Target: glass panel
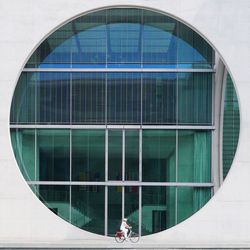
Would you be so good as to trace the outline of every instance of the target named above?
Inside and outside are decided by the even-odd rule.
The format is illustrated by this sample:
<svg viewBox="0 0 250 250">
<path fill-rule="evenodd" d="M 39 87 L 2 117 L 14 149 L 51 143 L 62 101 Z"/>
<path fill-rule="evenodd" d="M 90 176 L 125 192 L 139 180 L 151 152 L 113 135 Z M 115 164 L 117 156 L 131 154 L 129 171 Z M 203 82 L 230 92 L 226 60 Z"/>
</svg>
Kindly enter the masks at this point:
<svg viewBox="0 0 250 250">
<path fill-rule="evenodd" d="M 12 145 L 17 163 L 26 181 L 34 181 L 35 179 L 35 130 L 33 129 L 11 129 L 11 137 Z"/>
<path fill-rule="evenodd" d="M 59 185 L 40 185 L 39 188 L 39 199 L 54 213 L 67 221 L 69 221 L 69 213 L 70 209 L 69 198 L 70 187 L 69 186 Z"/>
<path fill-rule="evenodd" d="M 176 123 L 176 89 L 177 81 L 175 73 L 144 73 L 143 76 L 143 115 L 142 113 L 143 119 L 143 124 L 172 124 Z"/>
<path fill-rule="evenodd" d="M 128 180 L 139 180 L 139 131 L 137 130 L 126 130 L 125 133 L 125 179 Z"/>
<path fill-rule="evenodd" d="M 177 51 L 178 59 L 178 66 L 184 68 L 213 68 L 214 62 L 213 63 L 213 58 L 214 56 L 212 47 L 197 33 L 189 28 L 189 27 L 179 22 L 178 23 L 178 53 Z"/>
<path fill-rule="evenodd" d="M 128 224 L 133 227 L 132 228 L 133 232 L 139 233 L 139 187 L 137 186 L 132 186 L 128 187 L 125 187 L 125 206 L 124 208 L 125 218 L 129 219 L 128 220 Z"/>
<path fill-rule="evenodd" d="M 150 65 L 154 63 L 158 64 L 162 67 L 169 67 L 171 68 L 176 66 L 177 60 L 177 39 L 176 37 L 177 21 L 167 16 L 151 11 L 143 10 L 143 24 L 144 22 L 143 29 L 143 62 Z"/>
<path fill-rule="evenodd" d="M 211 132 L 207 131 L 192 131 L 187 130 L 183 131 L 178 131 L 178 182 L 211 182 Z"/>
<path fill-rule="evenodd" d="M 223 130 L 223 178 L 225 178 L 228 173 L 235 155 L 235 154 L 237 147 L 239 136 L 240 119 L 239 108 L 238 100 L 235 88 L 234 87 L 233 82 L 229 74 L 227 74 L 226 87 L 225 86 L 224 101 L 224 107 Z"/>
<path fill-rule="evenodd" d="M 70 175 L 70 131 L 68 130 L 39 129 L 37 132 L 37 153 L 36 157 L 37 175 L 37 181 L 69 181 Z"/>
<path fill-rule="evenodd" d="M 108 235 L 113 236 L 118 229 L 119 231 L 122 218 L 122 187 L 120 186 L 115 186 L 113 187 L 108 187 Z"/>
<path fill-rule="evenodd" d="M 72 130 L 72 181 L 104 181 L 105 179 L 105 130 Z"/>
<path fill-rule="evenodd" d="M 121 180 L 122 178 L 122 131 L 120 130 L 109 130 L 108 133 L 108 179 L 111 180 Z"/>
<path fill-rule="evenodd" d="M 142 187 L 142 235 L 146 235 L 162 231 L 175 225 L 176 209 L 176 194 L 175 187 Z"/>
<path fill-rule="evenodd" d="M 140 63 L 141 59 L 141 38 L 142 26 L 140 25 L 141 19 L 141 10 L 137 9 L 128 9 L 125 8 L 121 9 L 115 9 L 107 10 L 107 45 L 108 57 L 107 59 L 108 63 Z"/>
<path fill-rule="evenodd" d="M 141 75 L 138 73 L 108 73 L 107 100 L 107 123 L 113 123 L 120 124 L 118 123 L 127 124 L 140 124 L 141 120 Z"/>
<path fill-rule="evenodd" d="M 166 131 L 168 130 L 143 130 L 142 133 L 142 181 L 168 182 L 172 182 L 176 181 L 176 131 L 174 130 Z"/>
<path fill-rule="evenodd" d="M 204 188 L 184 187 L 178 187 L 177 190 L 177 223 L 181 222 L 189 217 L 197 211 L 207 203 L 211 197 L 211 189 L 209 188 Z"/>
<path fill-rule="evenodd" d="M 73 73 L 72 76 L 72 123 L 90 124 L 94 124 L 96 123 L 100 124 L 104 124 L 105 122 L 105 74 L 101 73 Z"/>
<path fill-rule="evenodd" d="M 39 73 L 39 80 L 37 83 L 37 123 L 55 124 L 66 124 L 70 123 L 70 73 L 50 73 L 46 72 L 44 73 Z"/>
<path fill-rule="evenodd" d="M 95 233 L 104 235 L 104 220 L 105 214 L 104 216 L 105 206 L 105 190 L 104 186 L 72 186 L 72 196 L 71 219 L 71 223 L 82 229 Z"/>
<path fill-rule="evenodd" d="M 10 122 L 11 124 L 15 124 L 17 123 L 19 124 L 24 123 L 22 124 L 31 123 L 35 123 L 35 106 L 36 108 L 35 101 L 36 85 L 37 77 L 37 73 L 27 73 L 23 72 L 20 77 L 17 84 L 12 101 L 11 107 Z"/>
<path fill-rule="evenodd" d="M 212 123 L 212 73 L 179 73 L 178 76 L 178 120 L 179 124 L 188 124 L 211 125 Z"/>
</svg>

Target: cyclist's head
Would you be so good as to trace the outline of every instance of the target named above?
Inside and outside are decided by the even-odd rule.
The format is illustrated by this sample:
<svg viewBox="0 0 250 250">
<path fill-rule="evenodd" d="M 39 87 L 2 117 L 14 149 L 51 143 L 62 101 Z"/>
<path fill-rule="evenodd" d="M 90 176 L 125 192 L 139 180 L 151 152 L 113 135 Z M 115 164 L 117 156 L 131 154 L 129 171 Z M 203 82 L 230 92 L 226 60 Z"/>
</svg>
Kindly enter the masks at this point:
<svg viewBox="0 0 250 250">
<path fill-rule="evenodd" d="M 123 221 L 127 222 L 127 218 L 124 218 Z"/>
</svg>

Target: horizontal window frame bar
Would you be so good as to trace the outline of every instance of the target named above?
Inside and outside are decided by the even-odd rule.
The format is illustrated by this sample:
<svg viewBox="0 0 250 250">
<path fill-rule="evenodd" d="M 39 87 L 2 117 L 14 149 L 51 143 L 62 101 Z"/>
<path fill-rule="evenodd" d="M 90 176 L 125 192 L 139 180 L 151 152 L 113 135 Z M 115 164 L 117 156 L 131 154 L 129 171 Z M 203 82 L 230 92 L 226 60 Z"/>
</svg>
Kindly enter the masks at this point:
<svg viewBox="0 0 250 250">
<path fill-rule="evenodd" d="M 77 185 L 84 186 L 152 186 L 181 187 L 206 187 L 210 188 L 214 187 L 214 183 L 200 183 L 194 182 L 196 183 L 182 182 L 149 182 L 129 181 L 101 181 L 97 182 L 93 181 L 94 182 L 88 181 L 38 181 L 28 181 L 26 182 L 30 185 L 66 185 L 79 186 Z"/>
<path fill-rule="evenodd" d="M 102 73 L 107 72 L 136 72 L 140 73 L 147 72 L 152 73 L 150 72 L 162 73 L 160 72 L 180 73 L 187 73 L 191 72 L 204 73 L 214 73 L 217 71 L 214 69 L 203 69 L 197 68 L 199 69 L 187 68 L 24 68 L 23 71 L 24 72 L 73 72 L 77 73 L 84 72 L 98 72 Z"/>
<path fill-rule="evenodd" d="M 33 129 L 146 129 L 153 129 L 155 130 L 159 129 L 180 130 L 215 130 L 215 126 L 213 125 L 209 126 L 205 125 L 206 126 L 198 125 L 153 125 L 102 125 L 34 125 L 16 124 L 12 124 L 11 123 L 10 128 L 14 128 Z"/>
</svg>

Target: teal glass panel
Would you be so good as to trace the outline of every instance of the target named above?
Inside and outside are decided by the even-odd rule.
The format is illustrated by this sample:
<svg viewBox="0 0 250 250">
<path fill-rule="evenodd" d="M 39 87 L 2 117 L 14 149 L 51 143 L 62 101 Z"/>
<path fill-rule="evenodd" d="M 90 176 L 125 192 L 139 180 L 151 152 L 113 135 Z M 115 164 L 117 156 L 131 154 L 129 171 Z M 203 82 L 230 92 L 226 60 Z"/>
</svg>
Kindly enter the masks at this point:
<svg viewBox="0 0 250 250">
<path fill-rule="evenodd" d="M 122 131 L 120 130 L 109 130 L 108 133 L 108 179 L 111 180 L 121 180 L 122 178 Z"/>
<path fill-rule="evenodd" d="M 94 233 L 104 235 L 104 223 L 105 217 L 104 213 L 105 209 L 104 205 L 105 203 L 104 198 L 105 200 L 105 190 L 104 186 L 71 186 L 72 194 L 71 198 L 72 202 L 71 209 L 71 223 L 76 226 L 80 228 L 88 231 Z"/>
<path fill-rule="evenodd" d="M 199 131 L 183 130 L 179 130 L 178 133 L 178 179 L 177 177 L 178 182 L 211 182 L 211 131 Z"/>
<path fill-rule="evenodd" d="M 125 218 L 129 219 L 128 220 L 128 224 L 133 227 L 132 228 L 133 232 L 139 233 L 139 187 L 137 186 L 132 186 L 128 187 L 125 187 L 125 204 L 124 208 Z"/>
<path fill-rule="evenodd" d="M 128 180 L 139 180 L 139 130 L 125 130 L 125 179 Z"/>
<path fill-rule="evenodd" d="M 72 123 L 75 124 L 97 124 L 95 123 L 101 124 L 105 124 L 105 107 L 106 103 L 105 98 L 105 88 L 106 88 L 105 84 L 106 78 L 104 73 L 73 73 L 72 76 Z"/>
<path fill-rule="evenodd" d="M 164 67 L 174 67 L 177 63 L 177 40 L 176 35 L 177 25 L 177 21 L 165 15 L 159 14 L 159 13 L 146 10 L 143 10 L 143 33 L 142 42 L 143 46 L 142 51 L 143 51 L 142 55 L 142 59 L 144 64 L 148 64 L 154 67 L 156 67 L 152 64 L 158 64 Z"/>
<path fill-rule="evenodd" d="M 213 81 L 212 83 L 213 75 L 210 73 L 179 73 L 178 76 L 178 124 L 187 124 L 208 125 L 212 125 L 212 89 Z"/>
<path fill-rule="evenodd" d="M 11 139 L 12 145 L 17 163 L 26 181 L 34 181 L 35 179 L 35 130 L 33 129 L 11 129 Z"/>
<path fill-rule="evenodd" d="M 22 124 L 35 123 L 35 106 L 36 108 L 35 100 L 37 73 L 31 73 L 23 72 L 20 77 L 17 84 L 12 101 L 11 107 L 10 122 L 12 124 Z"/>
<path fill-rule="evenodd" d="M 111 186 L 113 187 L 108 187 L 108 235 L 113 236 L 120 228 L 122 217 L 122 187 L 120 186 Z"/>
<path fill-rule="evenodd" d="M 141 58 L 141 40 L 142 26 L 140 25 L 141 21 L 141 9 L 134 9 L 118 8 L 116 9 L 108 9 L 107 12 L 107 56 L 108 54 L 107 60 L 108 64 L 111 63 L 136 63 L 140 64 Z"/>
<path fill-rule="evenodd" d="M 175 225 L 176 209 L 176 194 L 175 187 L 142 187 L 142 229 L 142 235 L 146 235 L 159 232 L 171 227 Z"/>
<path fill-rule="evenodd" d="M 50 129 L 37 129 L 37 147 L 36 164 L 37 168 L 36 175 L 37 173 L 36 180 L 39 181 L 69 181 L 70 175 L 70 130 Z"/>
<path fill-rule="evenodd" d="M 72 181 L 104 181 L 105 179 L 105 130 L 72 130 Z"/>
<path fill-rule="evenodd" d="M 67 221 L 69 221 L 70 215 L 69 217 L 70 209 L 70 188 L 69 186 L 61 185 L 39 185 L 39 192 L 38 190 L 39 195 L 39 199 L 54 213 L 62 218 Z"/>
<path fill-rule="evenodd" d="M 176 181 L 176 130 L 143 130 L 142 133 L 142 181 L 163 182 L 172 182 Z"/>
<path fill-rule="evenodd" d="M 223 179 L 227 176 L 236 152 L 239 137 L 240 119 L 239 107 L 238 100 L 235 88 L 234 87 L 232 79 L 228 73 L 227 76 L 225 89 L 224 96 L 224 106 L 223 129 Z"/>
<path fill-rule="evenodd" d="M 176 73 L 143 73 L 143 97 L 142 120 L 143 124 L 176 124 L 176 108 L 177 82 Z"/>
<path fill-rule="evenodd" d="M 180 22 L 178 22 L 177 35 L 178 39 L 177 44 L 178 50 L 177 54 L 178 58 L 178 67 L 183 68 L 213 68 L 214 62 L 214 52 L 211 46 L 196 32 L 184 24 Z"/>
<path fill-rule="evenodd" d="M 36 103 L 37 107 L 37 123 L 44 124 L 70 124 L 70 73 L 56 73 L 44 72 L 39 74 L 39 79 L 37 82 L 37 99 Z"/>
<path fill-rule="evenodd" d="M 107 86 L 107 123 L 113 123 L 120 124 L 118 123 L 127 124 L 140 124 L 141 120 L 141 75 L 138 73 L 108 73 Z"/>
<path fill-rule="evenodd" d="M 210 188 L 190 187 L 178 187 L 177 190 L 177 223 L 181 222 L 189 217 L 201 208 L 208 202 L 211 197 L 211 190 Z"/>
</svg>

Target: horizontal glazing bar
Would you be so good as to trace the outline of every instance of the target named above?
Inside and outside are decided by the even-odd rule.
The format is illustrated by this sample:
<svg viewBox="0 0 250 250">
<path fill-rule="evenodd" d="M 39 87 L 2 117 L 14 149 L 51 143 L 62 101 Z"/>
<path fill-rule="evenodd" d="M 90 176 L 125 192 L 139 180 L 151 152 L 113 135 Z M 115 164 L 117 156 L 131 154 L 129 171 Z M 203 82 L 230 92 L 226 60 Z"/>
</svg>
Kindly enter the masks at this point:
<svg viewBox="0 0 250 250">
<path fill-rule="evenodd" d="M 213 130 L 216 128 L 213 126 L 204 126 L 198 125 L 200 126 L 182 125 L 141 125 L 143 126 L 137 125 L 34 125 L 16 124 L 12 124 L 11 123 L 10 128 L 16 128 L 43 129 L 106 129 L 104 128 L 111 129 L 166 129 L 173 130 L 177 129 L 182 130 Z"/>
<path fill-rule="evenodd" d="M 175 73 L 182 72 L 196 72 L 215 73 L 215 69 L 203 69 L 183 68 L 25 68 L 24 67 L 23 72 L 177 72 Z"/>
<path fill-rule="evenodd" d="M 162 186 L 183 187 L 212 187 L 215 185 L 212 183 L 197 183 L 177 182 L 149 182 L 129 181 L 118 181 L 96 182 L 76 181 L 72 182 L 68 181 L 28 181 L 27 183 L 30 185 L 84 185 L 89 186 L 87 185 L 94 186 Z"/>
</svg>

